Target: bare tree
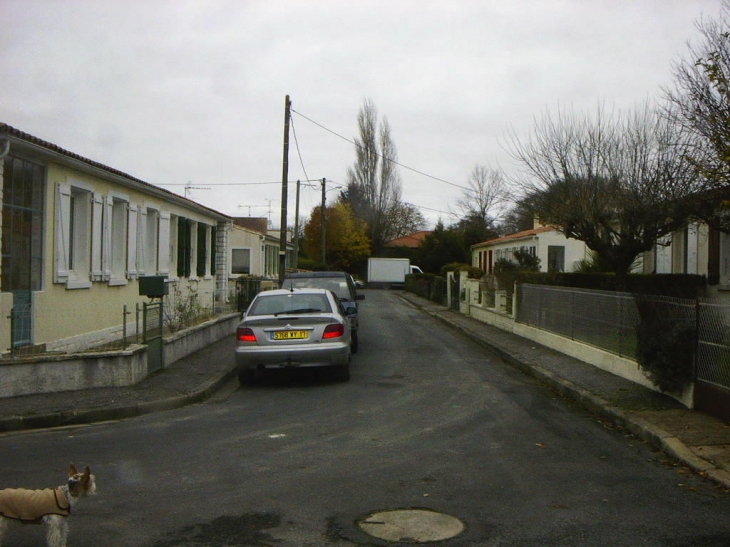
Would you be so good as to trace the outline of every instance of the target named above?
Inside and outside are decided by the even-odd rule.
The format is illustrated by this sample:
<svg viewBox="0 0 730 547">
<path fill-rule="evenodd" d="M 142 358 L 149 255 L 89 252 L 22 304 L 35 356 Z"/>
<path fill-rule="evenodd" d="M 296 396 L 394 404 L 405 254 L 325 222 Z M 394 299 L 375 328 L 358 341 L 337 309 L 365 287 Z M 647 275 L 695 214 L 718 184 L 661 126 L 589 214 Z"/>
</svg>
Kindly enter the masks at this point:
<svg viewBox="0 0 730 547">
<path fill-rule="evenodd" d="M 469 177 L 468 188 L 464 190 L 462 196 L 456 201 L 463 219 L 476 230 L 477 241 L 483 241 L 486 236 L 496 234 L 495 224 L 497 219 L 504 211 L 512 196 L 509 186 L 502 172 L 483 165 L 475 165 Z"/>
<path fill-rule="evenodd" d="M 537 120 L 530 139 L 524 140 L 512 133 L 509 151 L 525 167 L 520 182 L 528 203 L 543 224 L 555 226 L 567 237 L 582 240 L 620 277 L 625 276 L 640 253 L 651 250 L 657 240 L 684 225 L 693 208 L 692 200 L 701 185 L 695 169 L 686 159 L 686 152 L 690 143 L 677 126 L 661 116 L 647 104 L 633 112 L 608 115 L 599 107 L 594 117 L 563 110 L 554 117 L 547 113 Z"/>
<path fill-rule="evenodd" d="M 386 241 L 410 232 L 425 224 L 423 217 L 408 204 L 402 201 L 402 183 L 397 168 L 397 152 L 388 121 L 384 118 L 378 127 L 377 111 L 373 101 L 366 99 L 358 114 L 359 138 L 355 138 L 356 158 L 355 164 L 347 171 L 347 187 L 340 198 L 351 206 L 356 216 L 367 223 L 369 235 L 374 253 L 378 252 Z"/>
<path fill-rule="evenodd" d="M 700 216 L 730 233 L 730 217 L 720 198 L 727 199 L 728 189 L 730 185 L 730 0 L 724 0 L 718 20 L 702 19 L 696 25 L 701 37 L 698 44 L 688 44 L 688 56 L 674 65 L 675 86 L 665 89 L 666 106 L 665 113 L 686 131 L 695 137 L 695 147 L 688 152 L 688 156 L 706 182 L 708 191 L 704 195 L 710 199 L 703 201 Z"/>
</svg>

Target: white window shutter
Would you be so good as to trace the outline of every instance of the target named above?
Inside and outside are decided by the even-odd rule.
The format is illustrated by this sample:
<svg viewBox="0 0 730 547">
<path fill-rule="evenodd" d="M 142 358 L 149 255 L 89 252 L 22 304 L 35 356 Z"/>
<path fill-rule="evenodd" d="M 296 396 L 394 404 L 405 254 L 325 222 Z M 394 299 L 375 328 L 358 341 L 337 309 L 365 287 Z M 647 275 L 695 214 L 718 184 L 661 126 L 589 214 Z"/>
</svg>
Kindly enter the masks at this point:
<svg viewBox="0 0 730 547">
<path fill-rule="evenodd" d="M 102 229 L 102 225 L 104 200 L 102 194 L 94 193 L 92 201 L 92 217 L 91 240 L 91 267 L 92 281 L 99 281 L 103 279 L 102 260 L 102 250 L 103 246 Z"/>
<path fill-rule="evenodd" d="M 113 206 L 113 198 L 105 194 L 103 204 L 102 227 L 102 265 L 103 279 L 108 280 L 112 278 L 112 259 L 111 248 L 112 240 L 111 233 Z"/>
<path fill-rule="evenodd" d="M 129 203 L 128 208 L 127 244 L 127 268 L 126 277 L 129 279 L 133 279 L 137 277 L 137 257 L 138 225 L 138 205 Z"/>
<path fill-rule="evenodd" d="M 170 212 L 161 212 L 159 216 L 158 247 L 158 274 L 163 275 L 169 274 L 169 256 L 170 234 Z"/>
<path fill-rule="evenodd" d="M 146 239 L 147 223 L 147 216 L 148 214 L 146 206 L 140 206 L 138 213 L 137 248 L 137 271 L 140 276 L 146 274 L 146 263 L 147 249 Z"/>
<path fill-rule="evenodd" d="M 64 283 L 68 281 L 69 273 L 68 267 L 69 263 L 70 239 L 70 224 L 71 226 L 70 210 L 71 190 L 69 184 L 57 183 L 56 189 L 55 226 L 54 271 L 54 282 L 59 283 Z"/>
</svg>

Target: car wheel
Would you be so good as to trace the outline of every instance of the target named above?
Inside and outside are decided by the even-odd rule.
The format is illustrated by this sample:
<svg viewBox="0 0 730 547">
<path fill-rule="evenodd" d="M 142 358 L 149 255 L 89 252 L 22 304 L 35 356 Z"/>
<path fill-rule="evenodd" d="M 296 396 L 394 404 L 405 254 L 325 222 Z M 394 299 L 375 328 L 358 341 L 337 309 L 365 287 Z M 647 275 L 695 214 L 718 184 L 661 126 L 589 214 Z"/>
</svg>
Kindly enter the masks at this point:
<svg viewBox="0 0 730 547">
<path fill-rule="evenodd" d="M 345 382 L 350 380 L 350 367 L 349 363 L 345 365 L 336 366 L 334 369 L 334 376 L 335 380 L 341 382 Z"/>
<path fill-rule="evenodd" d="M 359 339 L 357 331 L 352 332 L 351 345 L 351 352 L 353 353 L 357 353 L 358 349 Z"/>
</svg>

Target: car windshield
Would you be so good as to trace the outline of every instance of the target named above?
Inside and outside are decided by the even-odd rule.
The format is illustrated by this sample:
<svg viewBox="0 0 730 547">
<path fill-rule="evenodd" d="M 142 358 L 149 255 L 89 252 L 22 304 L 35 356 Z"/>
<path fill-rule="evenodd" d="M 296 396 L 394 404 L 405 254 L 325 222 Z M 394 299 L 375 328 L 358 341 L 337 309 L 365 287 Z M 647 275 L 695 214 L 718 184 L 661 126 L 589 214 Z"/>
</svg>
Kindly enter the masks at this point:
<svg viewBox="0 0 730 547">
<path fill-rule="evenodd" d="M 266 295 L 261 295 L 255 299 L 247 315 L 251 316 L 291 314 L 320 313 L 324 312 L 329 314 L 332 310 L 328 300 L 325 294 L 294 294 Z"/>
<path fill-rule="evenodd" d="M 344 301 L 351 300 L 350 291 L 347 282 L 344 278 L 324 277 L 311 277 L 306 278 L 295 278 L 285 280 L 282 288 L 318 288 L 330 290 L 337 295 L 339 299 Z"/>
</svg>

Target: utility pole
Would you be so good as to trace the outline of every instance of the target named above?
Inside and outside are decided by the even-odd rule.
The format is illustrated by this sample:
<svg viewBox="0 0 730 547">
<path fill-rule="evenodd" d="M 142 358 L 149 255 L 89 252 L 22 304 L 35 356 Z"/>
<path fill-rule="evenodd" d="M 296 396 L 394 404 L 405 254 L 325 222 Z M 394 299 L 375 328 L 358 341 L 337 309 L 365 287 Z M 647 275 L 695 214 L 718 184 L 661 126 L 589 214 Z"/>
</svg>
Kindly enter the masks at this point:
<svg viewBox="0 0 730 547">
<path fill-rule="evenodd" d="M 325 186 L 326 180 L 324 177 L 321 182 L 322 186 L 321 209 L 321 261 L 323 265 L 326 265 L 326 253 L 325 249 L 326 239 L 325 235 L 326 231 L 326 210 L 325 206 L 326 202 L 326 195 L 325 197 L 326 190 Z"/>
<path fill-rule="evenodd" d="M 279 258 L 279 284 L 282 285 L 285 276 L 287 243 L 286 239 L 287 227 L 287 205 L 288 191 L 287 187 L 288 179 L 288 159 L 289 137 L 290 114 L 291 104 L 289 95 L 285 96 L 285 110 L 283 159 L 282 182 L 281 215 L 280 241 Z"/>
<path fill-rule="evenodd" d="M 298 267 L 299 238 L 299 214 L 300 192 L 300 181 L 298 178 L 296 185 L 296 194 L 295 213 L 294 236 L 294 255 L 292 267 L 296 271 Z"/>
</svg>

